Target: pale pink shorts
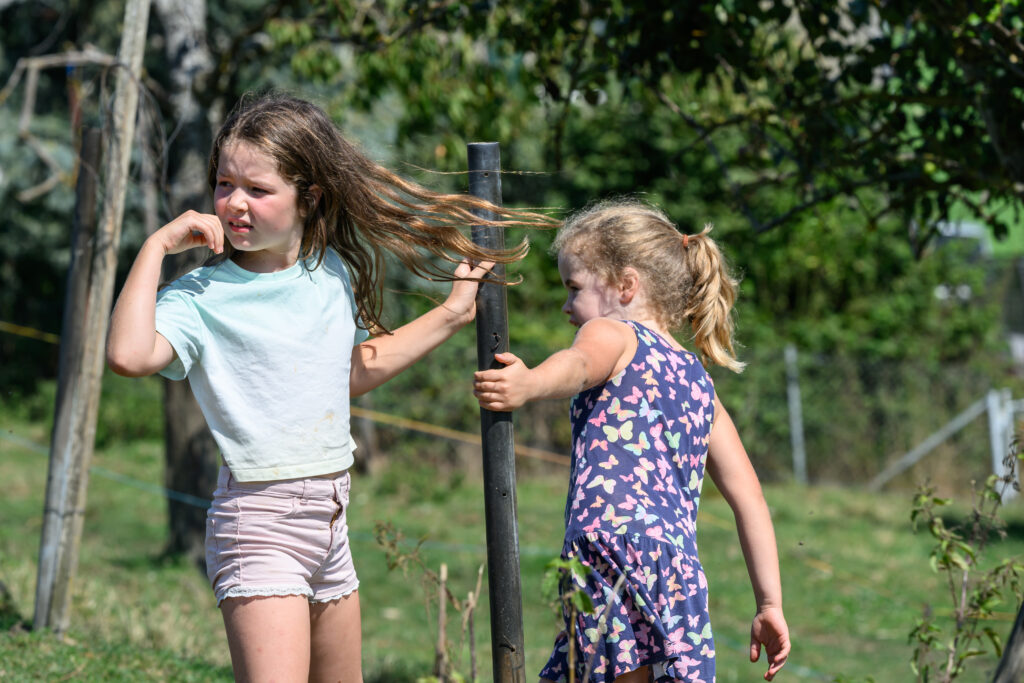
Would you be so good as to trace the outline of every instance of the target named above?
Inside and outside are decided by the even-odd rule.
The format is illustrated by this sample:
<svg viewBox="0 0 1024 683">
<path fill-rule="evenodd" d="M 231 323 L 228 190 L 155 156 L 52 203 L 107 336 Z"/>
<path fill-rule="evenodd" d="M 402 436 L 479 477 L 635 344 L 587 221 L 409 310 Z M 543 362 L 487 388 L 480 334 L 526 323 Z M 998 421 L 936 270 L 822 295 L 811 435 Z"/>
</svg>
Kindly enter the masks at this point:
<svg viewBox="0 0 1024 683">
<path fill-rule="evenodd" d="M 335 477 L 300 479 L 271 482 L 237 482 L 226 467 L 221 466 L 212 505 L 207 514 L 206 553 L 207 573 L 219 605 L 226 598 L 261 596 L 304 595 L 312 602 L 327 602 L 346 596 L 359 588 L 351 554 L 346 515 L 349 499 L 350 478 L 347 471 Z"/>
</svg>

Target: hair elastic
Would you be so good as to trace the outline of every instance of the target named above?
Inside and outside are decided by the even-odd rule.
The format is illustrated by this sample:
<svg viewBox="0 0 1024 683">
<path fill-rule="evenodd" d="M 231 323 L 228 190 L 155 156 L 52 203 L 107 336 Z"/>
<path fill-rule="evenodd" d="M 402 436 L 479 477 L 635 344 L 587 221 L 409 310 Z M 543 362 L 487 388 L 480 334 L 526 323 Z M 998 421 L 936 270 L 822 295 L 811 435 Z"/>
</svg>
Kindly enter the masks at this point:
<svg viewBox="0 0 1024 683">
<path fill-rule="evenodd" d="M 687 234 L 683 234 L 682 237 L 682 244 L 684 249 L 688 248 L 689 239 L 689 235 Z"/>
</svg>

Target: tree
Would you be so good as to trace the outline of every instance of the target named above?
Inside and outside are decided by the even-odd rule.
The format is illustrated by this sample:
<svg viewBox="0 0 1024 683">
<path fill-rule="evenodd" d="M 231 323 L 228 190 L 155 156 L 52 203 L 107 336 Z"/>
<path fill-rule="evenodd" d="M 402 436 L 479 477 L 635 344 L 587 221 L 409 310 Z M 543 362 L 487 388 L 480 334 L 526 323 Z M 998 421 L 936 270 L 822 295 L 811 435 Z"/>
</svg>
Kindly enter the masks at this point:
<svg viewBox="0 0 1024 683">
<path fill-rule="evenodd" d="M 210 211 L 209 190 L 206 184 L 206 165 L 209 143 L 213 136 L 208 112 L 223 109 L 223 95 L 203 87 L 210 81 L 214 65 L 206 40 L 206 0 L 156 0 L 155 10 L 162 24 L 170 90 L 168 101 L 170 112 L 180 131 L 173 144 L 168 146 L 167 165 L 169 216 L 174 216 L 189 208 Z M 165 485 L 171 490 L 185 493 L 201 499 L 209 495 L 216 483 L 218 450 L 188 383 L 164 379 L 164 400 Z M 184 554 L 205 569 L 205 509 L 168 498 L 170 535 L 167 552 Z M 168 281 L 197 265 L 202 256 L 194 250 L 165 259 L 164 278 Z"/>
<path fill-rule="evenodd" d="M 948 219 L 959 202 L 990 224 L 997 237 L 1005 234 L 1009 219 L 1003 208 L 1019 209 L 1024 168 L 1021 116 L 1024 112 L 1022 16 L 1017 0 L 947 0 L 927 6 L 908 2 L 794 0 L 789 3 L 740 0 L 706 3 L 624 0 L 479 4 L 458 2 L 362 3 L 352 0 L 324 6 L 316 31 L 296 20 L 280 19 L 270 34 L 297 49 L 292 63 L 310 76 L 330 78 L 338 74 L 337 60 L 315 58 L 339 43 L 351 46 L 366 77 L 361 83 L 365 103 L 374 102 L 388 89 L 401 91 L 407 104 L 398 132 L 410 136 L 437 126 L 438 117 L 460 120 L 468 128 L 514 129 L 524 110 L 523 92 L 548 111 L 547 160 L 560 172 L 571 149 L 565 130 L 579 100 L 599 104 L 606 88 L 618 84 L 634 97 L 659 103 L 693 133 L 691 145 L 701 148 L 718 171 L 719 187 L 759 233 L 787 223 L 822 204 L 841 197 L 857 207 L 871 227 L 890 214 L 921 227 L 914 239 L 919 252 L 933 235 L 936 221 Z M 772 201 L 781 191 L 787 202 Z"/>
<path fill-rule="evenodd" d="M 501 140 L 506 203 L 577 208 L 600 196 L 642 192 L 690 230 L 709 220 L 744 274 L 744 339 L 795 338 L 815 349 L 847 347 L 887 358 L 935 353 L 941 361 L 977 355 L 972 339 L 991 337 L 993 310 L 975 305 L 952 309 L 955 325 L 948 325 L 928 287 L 957 274 L 977 283 L 979 266 L 946 259 L 923 259 L 939 221 L 973 214 L 1002 235 L 1021 207 L 1021 14 L 1015 1 L 911 3 L 734 0 L 702 3 L 628 0 L 511 3 L 335 0 L 329 3 L 169 0 L 157 4 L 146 86 L 161 113 L 157 128 L 167 140 L 156 156 L 167 160 L 162 217 L 207 201 L 200 173 L 193 170 L 225 108 L 246 90 L 278 86 L 318 99 L 356 139 L 372 144 L 382 160 L 408 162 L 406 172 L 435 187 L 465 190 L 465 142 Z M 0 240 L 0 313 L 46 330 L 60 312 L 45 296 L 19 296 L 18 292 L 60 292 L 61 259 L 48 251 L 69 200 L 59 189 L 28 204 L 0 201 L 3 224 L 27 226 L 26 240 Z M 113 20 L 105 3 L 78 2 L 72 10 L 16 1 L 0 9 L 0 64 L 62 42 L 105 46 L 102 28 Z M 548 235 L 533 235 L 537 248 L 520 270 L 526 277 L 514 300 L 539 312 L 512 329 L 513 344 L 530 357 L 551 349 L 551 330 L 558 328 L 558 276 L 543 250 Z M 175 489 L 203 495 L 192 460 L 176 464 L 197 428 L 170 427 L 168 480 Z M 400 378 L 375 398 L 380 409 L 406 389 L 449 385 L 438 377 L 445 363 L 432 363 Z M 0 185 L 3 198 L 40 179 L 43 165 L 19 159 Z M 447 423 L 466 412 L 470 402 L 429 396 L 422 411 Z M 58 75 L 45 86 L 51 112 L 63 108 L 68 77 Z M 62 111 L 46 120 L 64 150 L 72 148 Z M 404 298 L 393 308 L 395 320 L 406 320 L 421 304 Z M 18 143 L 0 134 L 0 158 L 15 157 Z M 127 232 L 125 266 L 142 232 Z M 394 276 L 389 284 L 401 291 L 421 286 Z M 15 343 L 3 337 L 5 355 Z"/>
</svg>

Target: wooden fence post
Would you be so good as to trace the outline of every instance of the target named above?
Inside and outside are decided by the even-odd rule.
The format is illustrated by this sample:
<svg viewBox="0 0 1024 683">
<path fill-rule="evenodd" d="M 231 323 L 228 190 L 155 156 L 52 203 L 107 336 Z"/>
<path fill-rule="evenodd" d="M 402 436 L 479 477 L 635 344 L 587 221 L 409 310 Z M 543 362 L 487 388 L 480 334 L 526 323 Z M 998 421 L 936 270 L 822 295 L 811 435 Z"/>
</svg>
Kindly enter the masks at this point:
<svg viewBox="0 0 1024 683">
<path fill-rule="evenodd" d="M 74 504 L 77 492 L 77 482 L 89 464 L 82 459 L 81 444 L 82 415 L 91 409 L 82 387 L 87 296 L 96 230 L 96 202 L 102 135 L 98 128 L 86 128 L 82 134 L 74 219 L 72 226 L 72 255 L 67 282 L 62 324 L 57 396 L 50 448 L 50 467 L 39 560 L 35 616 L 36 628 L 50 626 L 59 631 L 66 629 L 69 582 L 63 578 L 74 572 L 75 554 L 66 550 L 73 541 L 66 536 L 73 526 L 80 526 L 82 508 Z"/>
<path fill-rule="evenodd" d="M 69 625 L 70 586 L 76 568 L 85 504 L 89 464 L 92 454 L 105 354 L 104 347 L 111 304 L 130 157 L 138 103 L 138 89 L 149 10 L 149 0 L 127 0 L 112 111 L 109 141 L 103 164 L 104 196 L 98 229 L 92 241 L 92 257 L 78 259 L 68 285 L 85 289 L 68 293 L 65 310 L 58 397 L 52 441 L 39 558 L 34 623 L 35 629 L 50 628 L 61 634 Z M 83 163 L 79 184 L 87 181 L 90 171 Z"/>
<path fill-rule="evenodd" d="M 986 396 L 986 403 L 988 414 L 992 468 L 993 473 L 1002 478 L 1006 477 L 1008 471 L 1004 461 L 1010 453 L 1010 447 L 1013 436 L 1014 411 L 1011 391 L 1005 388 L 1000 390 L 990 389 Z M 1011 486 L 1004 483 L 999 491 L 1004 504 L 1016 497 L 1017 491 Z"/>
<path fill-rule="evenodd" d="M 805 485 L 808 483 L 803 419 L 802 414 L 802 403 L 799 380 L 797 348 L 792 344 L 787 344 L 784 353 L 787 381 L 787 400 L 789 411 L 789 418 L 792 452 L 794 478 L 797 483 Z"/>
</svg>

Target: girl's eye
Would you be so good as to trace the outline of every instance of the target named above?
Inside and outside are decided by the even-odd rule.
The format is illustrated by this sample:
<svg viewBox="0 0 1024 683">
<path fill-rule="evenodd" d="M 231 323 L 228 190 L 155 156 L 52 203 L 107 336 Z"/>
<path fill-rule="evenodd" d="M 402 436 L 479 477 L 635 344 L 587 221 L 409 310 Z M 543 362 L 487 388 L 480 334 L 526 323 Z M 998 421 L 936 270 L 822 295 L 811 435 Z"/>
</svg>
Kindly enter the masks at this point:
<svg viewBox="0 0 1024 683">
<path fill-rule="evenodd" d="M 259 187 L 253 187 L 252 186 L 251 191 L 256 194 L 263 194 L 267 192 L 268 191 L 263 188 Z"/>
</svg>

